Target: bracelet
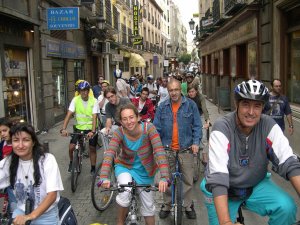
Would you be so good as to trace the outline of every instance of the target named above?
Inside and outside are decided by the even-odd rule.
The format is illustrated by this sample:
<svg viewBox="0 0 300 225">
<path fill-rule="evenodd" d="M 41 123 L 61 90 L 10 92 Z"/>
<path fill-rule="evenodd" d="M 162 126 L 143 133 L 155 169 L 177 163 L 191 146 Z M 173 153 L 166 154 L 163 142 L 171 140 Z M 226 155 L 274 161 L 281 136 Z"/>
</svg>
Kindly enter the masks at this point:
<svg viewBox="0 0 300 225">
<path fill-rule="evenodd" d="M 225 222 L 220 225 L 223 225 L 228 223 L 232 223 L 232 222 L 230 219 L 229 221 L 225 221 Z"/>
<path fill-rule="evenodd" d="M 293 125 L 289 125 L 289 128 L 293 128 Z"/>
</svg>

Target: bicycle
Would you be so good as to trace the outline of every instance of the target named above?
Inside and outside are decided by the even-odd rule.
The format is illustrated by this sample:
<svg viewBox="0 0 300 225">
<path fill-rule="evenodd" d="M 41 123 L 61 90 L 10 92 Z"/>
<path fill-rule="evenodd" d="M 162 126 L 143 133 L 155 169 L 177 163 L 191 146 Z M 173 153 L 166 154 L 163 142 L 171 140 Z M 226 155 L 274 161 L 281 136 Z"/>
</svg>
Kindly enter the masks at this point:
<svg viewBox="0 0 300 225">
<path fill-rule="evenodd" d="M 179 154 L 186 153 L 194 154 L 193 153 L 191 147 L 177 151 L 172 150 L 169 146 L 166 146 L 165 149 L 168 152 L 175 154 L 175 170 L 176 171 L 171 174 L 171 205 L 173 210 L 172 212 L 174 219 L 174 225 L 181 225 L 182 223 L 182 216 L 183 200 L 182 191 L 183 193 L 182 186 L 182 174 L 180 169 Z"/>
<path fill-rule="evenodd" d="M 139 206 L 137 198 L 138 194 L 143 191 L 149 192 L 152 191 L 158 191 L 158 188 L 155 186 L 147 184 L 138 184 L 133 180 L 132 182 L 128 182 L 128 184 L 120 184 L 119 187 L 111 187 L 108 189 L 103 190 L 102 192 L 109 191 L 115 191 L 122 192 L 126 191 L 130 192 L 131 196 L 128 214 L 127 215 L 125 221 L 125 225 L 140 225 L 141 217 L 140 213 L 139 212 Z M 139 192 L 138 192 L 137 188 L 141 188 L 143 189 Z M 124 188 L 132 188 L 129 190 Z"/>
<path fill-rule="evenodd" d="M 91 196 L 93 205 L 97 211 L 103 211 L 108 208 L 113 199 L 114 193 L 114 191 L 110 191 L 108 194 L 108 191 L 104 192 L 103 191 L 104 188 L 101 187 L 98 182 L 100 179 L 100 172 L 102 165 L 102 163 L 100 163 L 96 170 L 96 172 L 94 176 L 93 177 L 91 187 Z M 99 132 L 99 134 L 101 141 L 102 142 L 104 151 L 108 149 L 109 142 L 112 136 L 109 134 L 105 134 L 101 132 Z M 110 180 L 113 186 L 117 183 L 116 180 L 114 172 L 114 165 L 112 165 L 111 169 L 111 173 Z"/>
<path fill-rule="evenodd" d="M 200 151 L 203 151 L 203 149 L 201 149 L 194 158 L 194 166 L 195 164 L 194 171 L 193 182 L 196 183 L 199 179 L 201 173 L 204 173 L 206 166 L 207 163 L 203 161 L 203 158 L 201 158 L 202 155 Z M 207 130 L 206 129 L 207 135 L 206 134 L 207 143 L 208 145 L 210 131 L 210 127 L 213 125 L 210 123 L 209 122 L 209 126 Z"/>
<path fill-rule="evenodd" d="M 82 165 L 83 153 L 85 152 L 85 148 L 86 148 L 85 144 L 87 140 L 87 135 L 82 132 L 80 133 L 69 133 L 69 136 L 73 137 L 74 135 L 78 136 L 77 140 L 76 141 L 75 148 L 73 152 L 72 166 L 71 173 L 71 188 L 72 192 L 75 192 L 77 188 L 78 182 L 78 178 L 80 174 L 82 169 Z"/>
</svg>

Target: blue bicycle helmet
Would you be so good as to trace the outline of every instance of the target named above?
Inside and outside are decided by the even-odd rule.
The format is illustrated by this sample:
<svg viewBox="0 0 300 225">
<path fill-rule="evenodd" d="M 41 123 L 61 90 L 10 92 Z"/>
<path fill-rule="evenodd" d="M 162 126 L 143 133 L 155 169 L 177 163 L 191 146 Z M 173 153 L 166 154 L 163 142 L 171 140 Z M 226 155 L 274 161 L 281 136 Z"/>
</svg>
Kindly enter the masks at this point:
<svg viewBox="0 0 300 225">
<path fill-rule="evenodd" d="M 269 93 L 268 89 L 262 82 L 255 80 L 247 80 L 249 81 L 244 81 L 236 86 L 234 90 L 235 98 L 237 101 L 245 99 L 253 100 L 258 101 L 265 103 L 268 101 L 269 97 Z"/>
<path fill-rule="evenodd" d="M 116 69 L 114 72 L 115 79 L 116 77 L 117 79 L 122 77 L 122 71 L 120 69 Z"/>
<path fill-rule="evenodd" d="M 83 81 L 79 83 L 78 86 L 78 91 L 83 90 L 89 90 L 91 86 L 90 85 L 87 81 Z"/>
</svg>

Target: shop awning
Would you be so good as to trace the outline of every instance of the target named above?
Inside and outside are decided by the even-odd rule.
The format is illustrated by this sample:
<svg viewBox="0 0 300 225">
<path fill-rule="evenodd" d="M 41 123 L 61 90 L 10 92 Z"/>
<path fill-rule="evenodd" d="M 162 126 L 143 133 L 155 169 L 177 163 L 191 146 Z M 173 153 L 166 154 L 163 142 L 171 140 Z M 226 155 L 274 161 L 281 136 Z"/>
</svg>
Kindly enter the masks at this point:
<svg viewBox="0 0 300 225">
<path fill-rule="evenodd" d="M 131 55 L 129 61 L 129 66 L 132 67 L 145 67 L 146 65 L 145 61 L 141 55 L 135 53 L 131 53 Z"/>
</svg>

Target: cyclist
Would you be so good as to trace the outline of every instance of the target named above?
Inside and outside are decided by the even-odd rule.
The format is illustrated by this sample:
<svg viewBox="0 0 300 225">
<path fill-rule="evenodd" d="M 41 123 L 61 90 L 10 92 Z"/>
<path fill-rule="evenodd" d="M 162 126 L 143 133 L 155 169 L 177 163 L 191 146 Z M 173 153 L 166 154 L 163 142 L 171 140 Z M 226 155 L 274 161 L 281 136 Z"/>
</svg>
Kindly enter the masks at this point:
<svg viewBox="0 0 300 225">
<path fill-rule="evenodd" d="M 9 119 L 5 118 L 0 120 L 0 160 L 1 160 L 6 157 L 12 152 L 12 148 L 10 135 L 9 133 L 11 126 L 12 128 L 12 123 Z"/>
<path fill-rule="evenodd" d="M 164 146 L 170 146 L 175 151 L 191 147 L 192 151 L 196 154 L 199 148 L 199 144 L 202 134 L 202 125 L 198 109 L 195 103 L 181 94 L 181 83 L 177 80 L 173 78 L 169 82 L 167 86 L 170 98 L 160 104 L 155 114 L 154 123 L 161 138 Z M 196 219 L 196 214 L 192 203 L 193 181 L 193 167 L 194 159 L 192 154 L 188 153 L 182 153 L 180 157 L 180 164 L 183 182 L 183 195 L 184 205 L 187 217 L 191 219 Z M 171 204 L 171 193 L 168 191 L 164 196 L 164 204 L 159 214 L 160 218 L 165 218 L 170 214 Z M 170 168 L 171 172 L 175 172 L 175 160 L 170 162 Z"/>
<path fill-rule="evenodd" d="M 113 161 L 115 162 L 115 171 L 118 183 L 121 184 L 128 184 L 133 179 L 139 184 L 153 184 L 156 170 L 158 168 L 161 175 L 161 179 L 159 183 L 159 191 L 164 193 L 167 188 L 169 176 L 168 164 L 167 163 L 166 154 L 164 150 L 159 136 L 156 129 L 151 122 L 139 122 L 138 116 L 138 112 L 135 106 L 131 104 L 127 104 L 120 107 L 119 115 L 122 126 L 117 129 L 114 133 L 110 143 L 108 149 L 105 153 L 100 175 L 100 179 L 103 180 L 102 186 L 105 188 L 109 188 L 110 184 L 108 177 L 110 177 L 110 171 Z M 145 192 L 143 191 L 139 193 L 141 205 L 141 213 L 144 218 L 147 225 L 155 225 L 155 209 L 153 192 Z M 119 206 L 117 225 L 123 225 L 124 223 L 130 201 L 129 193 L 126 191 L 117 195 L 116 200 Z"/>
<path fill-rule="evenodd" d="M 156 106 L 156 102 L 157 90 L 158 92 L 156 84 L 154 83 L 154 79 L 153 75 L 149 74 L 147 77 L 147 83 L 142 87 L 146 87 L 150 90 L 149 97 L 152 101 L 154 106 L 155 104 Z"/>
<path fill-rule="evenodd" d="M 189 86 L 187 89 L 188 94 L 187 98 L 188 97 L 194 101 L 197 104 L 198 110 L 201 116 L 202 120 L 203 128 L 207 130 L 208 128 L 209 130 L 210 123 L 209 114 L 206 105 L 205 97 L 200 93 L 198 87 L 200 87 L 195 85 L 193 86 Z M 207 132 L 203 132 L 202 134 L 202 138 L 200 144 L 200 149 L 203 149 L 202 160 L 203 164 L 206 165 L 208 161 L 207 139 Z M 204 115 L 204 120 L 202 116 L 202 115 Z"/>
<path fill-rule="evenodd" d="M 63 191 L 63 186 L 58 165 L 53 155 L 49 153 L 44 153 L 42 147 L 32 126 L 25 123 L 21 123 L 12 127 L 10 131 L 13 151 L 10 156 L 7 157 L 0 162 L 0 188 L 5 188 L 9 186 L 13 188 L 13 194 L 15 198 L 15 203 L 12 215 L 14 225 L 25 225 L 27 221 L 31 221 L 31 225 L 60 225 L 57 205 L 60 198 L 60 191 Z M 31 208 L 29 214 L 25 215 L 25 208 Z"/>
<path fill-rule="evenodd" d="M 106 114 L 105 109 L 106 105 L 108 102 L 107 98 L 104 97 L 104 92 L 109 85 L 110 85 L 109 81 L 105 80 L 103 80 L 101 84 L 101 88 L 102 90 L 97 100 L 98 102 L 100 112 L 99 115 L 101 119 L 101 125 L 102 123 L 101 129 L 103 125 L 104 127 L 106 123 Z"/>
<path fill-rule="evenodd" d="M 167 77 L 163 77 L 162 80 L 162 84 L 159 88 L 158 93 L 159 99 L 158 106 L 164 101 L 169 98 L 169 94 L 167 88 L 168 81 Z"/>
<path fill-rule="evenodd" d="M 269 215 L 269 225 L 289 225 L 294 224 L 296 217 L 296 206 L 294 201 L 291 196 L 272 181 L 268 172 L 268 165 L 270 160 L 273 165 L 274 171 L 287 180 L 289 180 L 300 195 L 300 165 L 281 129 L 272 118 L 261 113 L 265 104 L 269 97 L 269 93 L 264 84 L 256 80 L 250 80 L 238 84 L 234 90 L 236 110 L 219 119 L 214 123 L 210 137 L 209 143 L 209 161 L 207 174 L 201 184 L 201 188 L 205 195 L 205 202 L 208 212 L 209 224 L 212 225 L 224 224 L 229 225 L 234 223 L 239 206 L 244 202 L 249 210 L 257 213 L 262 216 Z"/>
<path fill-rule="evenodd" d="M 143 89 L 142 87 L 141 95 L 140 97 L 131 99 L 132 103 L 135 105 L 138 110 L 139 115 L 141 120 L 145 121 L 149 118 L 152 122 L 154 118 L 154 107 L 152 101 L 148 98 L 149 94 L 149 89 L 145 87 Z"/>
<path fill-rule="evenodd" d="M 129 98 L 125 97 L 121 97 L 117 96 L 117 93 L 115 88 L 111 86 L 108 86 L 106 90 L 104 91 L 104 95 L 108 100 L 109 101 L 106 105 L 105 109 L 106 113 L 106 119 L 105 130 L 102 131 L 105 133 L 112 133 L 111 130 L 113 125 L 120 125 L 119 120 L 119 119 L 116 115 L 117 109 L 121 106 L 131 102 L 130 101 Z"/>
<path fill-rule="evenodd" d="M 198 77 L 193 74 L 193 72 L 187 72 L 186 76 L 187 86 L 188 87 L 197 86 L 197 88 L 200 84 L 200 81 Z"/>
<path fill-rule="evenodd" d="M 116 69 L 114 72 L 114 76 L 116 79 L 116 86 L 117 96 L 120 97 L 127 97 L 128 99 L 130 91 L 129 84 L 123 79 L 122 78 L 122 71 L 120 69 Z"/>
<path fill-rule="evenodd" d="M 84 81 L 78 84 L 78 91 L 80 95 L 73 98 L 71 102 L 61 130 L 59 131 L 63 137 L 69 135 L 66 129 L 71 118 L 74 113 L 75 115 L 76 123 L 74 131 L 75 133 L 79 133 L 82 131 L 89 136 L 89 147 L 91 167 L 91 175 L 95 174 L 95 167 L 97 155 L 96 156 L 97 134 L 95 135 L 96 126 L 97 120 L 97 114 L 99 111 L 97 100 L 93 97 L 89 96 L 89 94 L 91 87 L 87 81 Z M 72 164 L 73 152 L 75 148 L 76 142 L 79 137 L 76 135 L 71 138 L 69 149 L 69 155 L 70 161 L 68 169 L 68 172 L 71 172 Z"/>
<path fill-rule="evenodd" d="M 135 98 L 139 96 L 141 92 L 141 87 L 143 86 L 139 84 L 139 80 L 134 76 L 131 76 L 129 80 L 130 90 L 129 98 L 131 99 Z"/>
</svg>

